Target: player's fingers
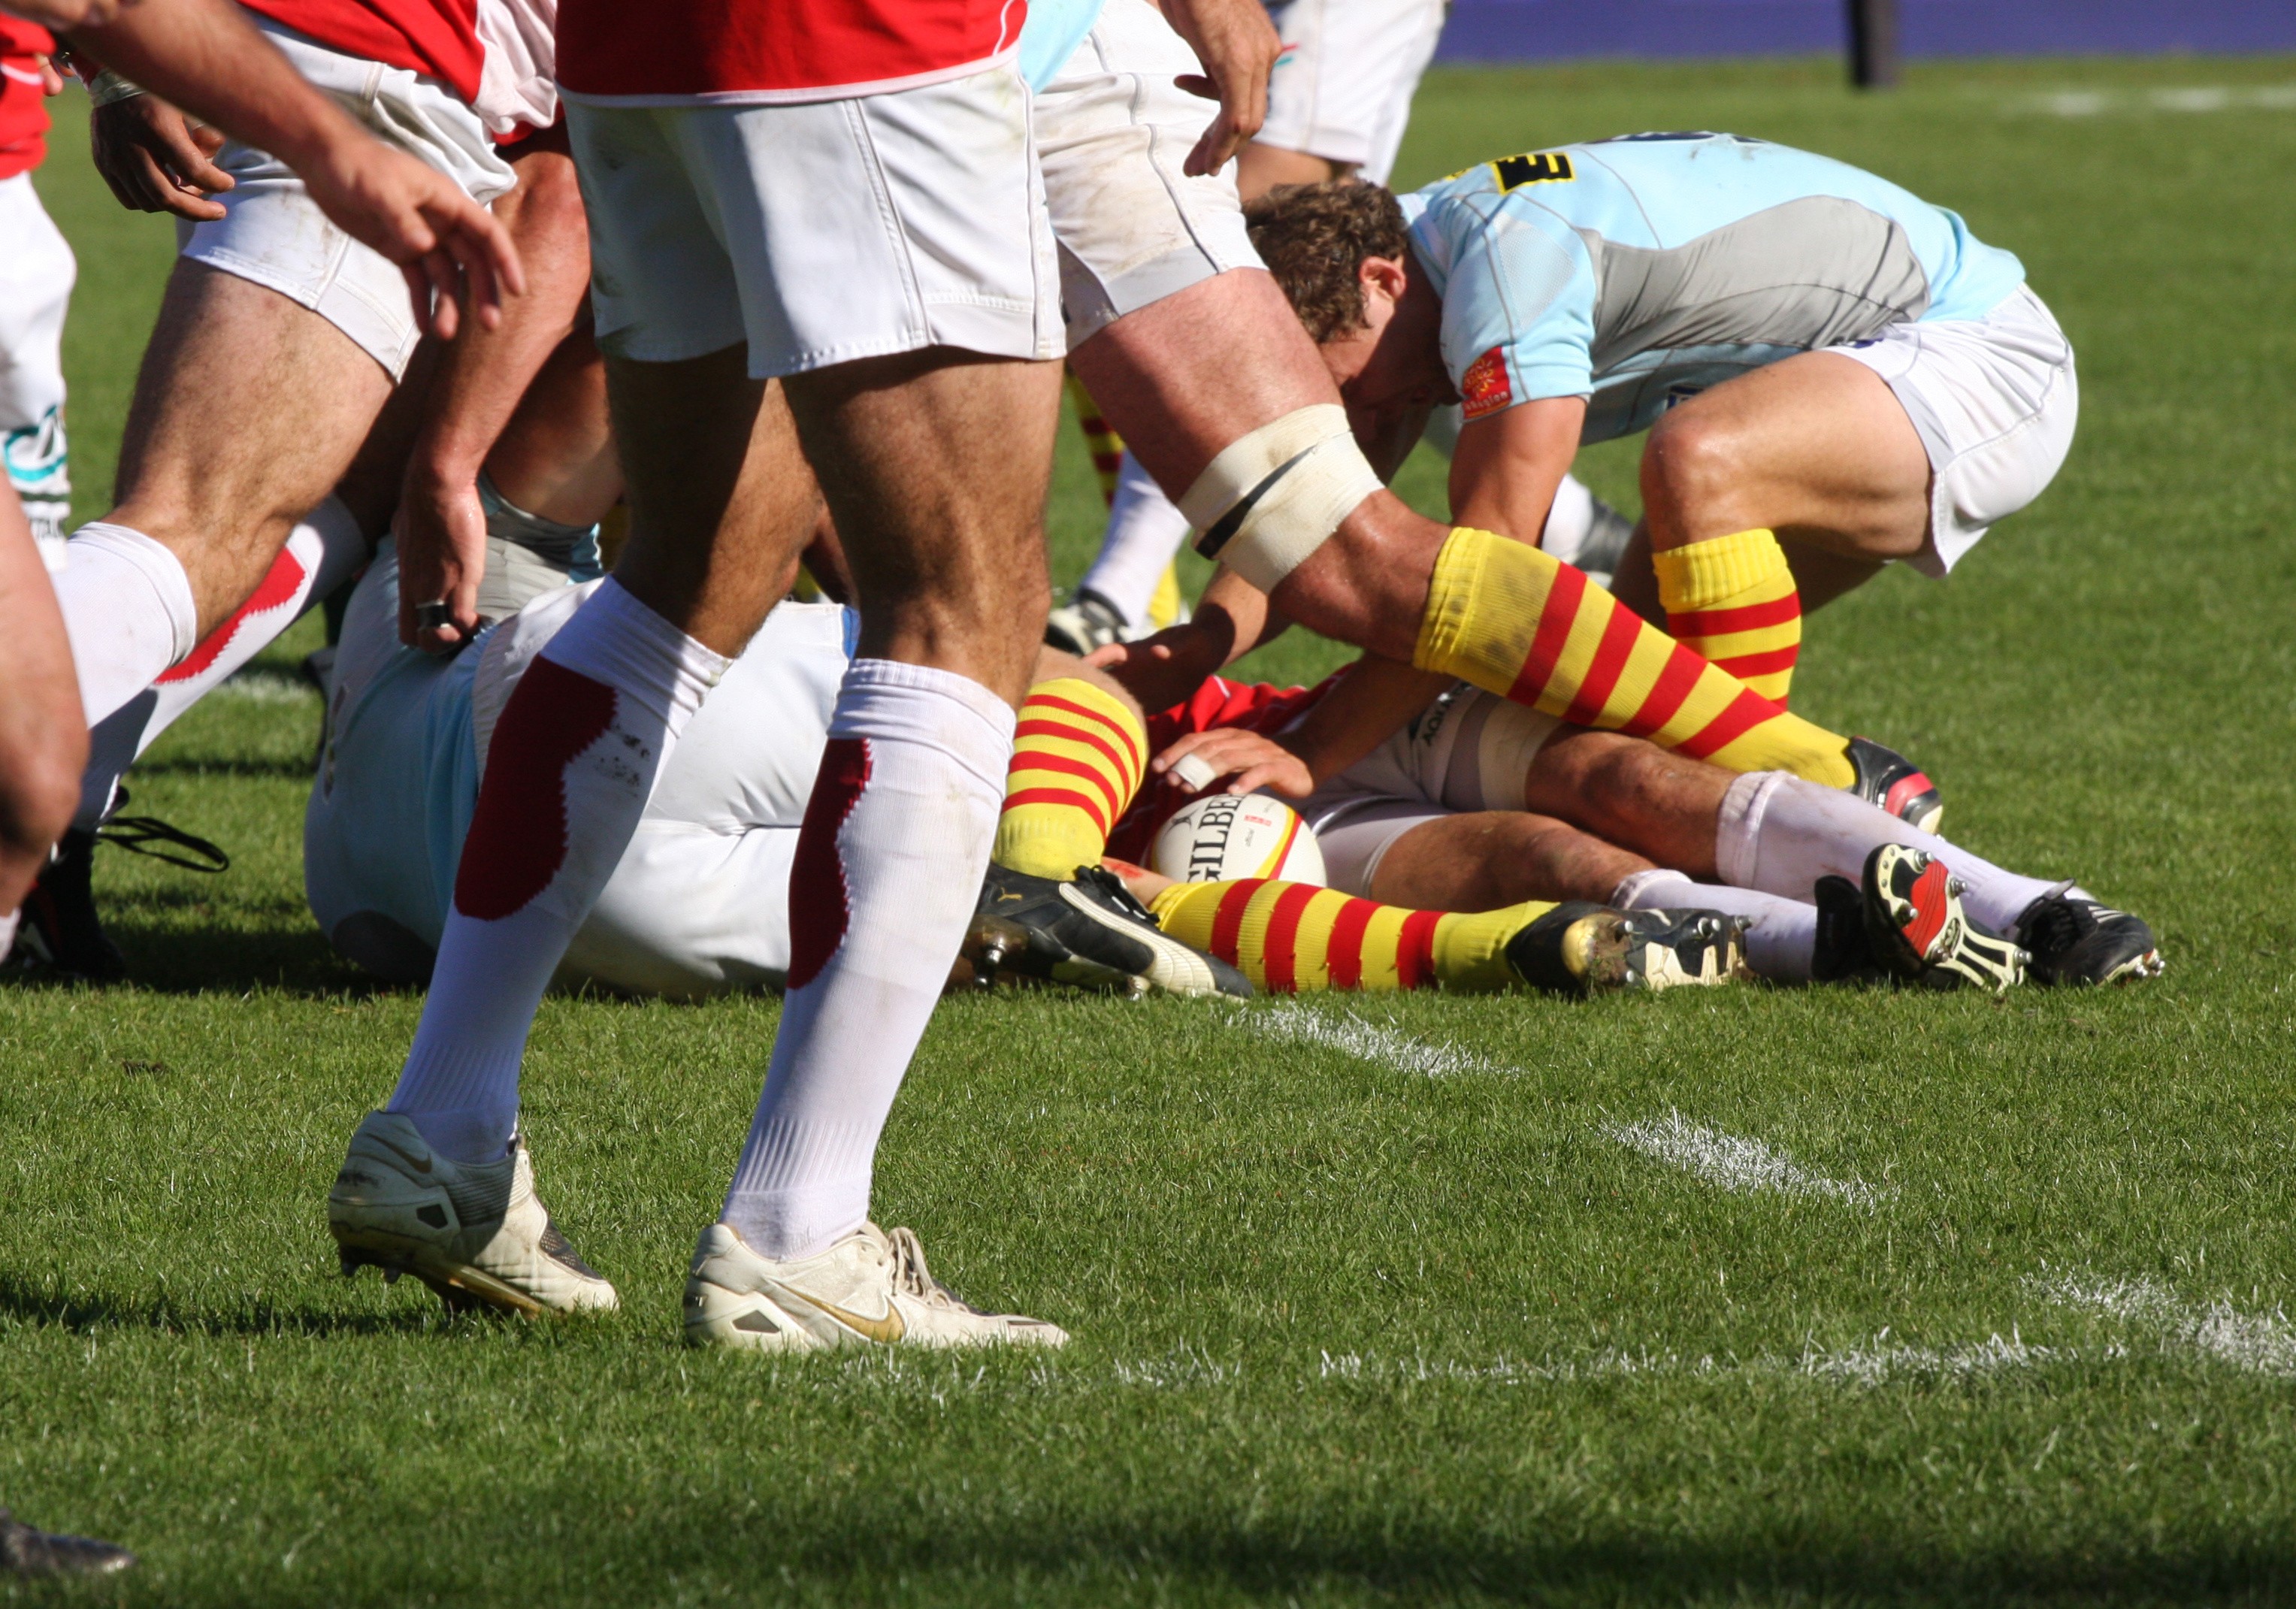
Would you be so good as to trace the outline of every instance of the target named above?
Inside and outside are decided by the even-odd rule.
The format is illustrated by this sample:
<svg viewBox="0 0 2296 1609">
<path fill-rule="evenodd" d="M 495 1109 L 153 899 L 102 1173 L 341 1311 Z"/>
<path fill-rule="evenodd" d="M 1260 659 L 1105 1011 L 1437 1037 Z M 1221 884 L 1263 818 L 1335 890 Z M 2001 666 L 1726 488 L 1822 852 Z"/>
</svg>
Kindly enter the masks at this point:
<svg viewBox="0 0 2296 1609">
<path fill-rule="evenodd" d="M 193 130 L 180 121 L 154 127 L 153 132 L 161 144 L 167 164 L 180 184 L 210 193 L 226 192 L 235 187 L 235 178 L 208 159 L 220 147 L 220 138 L 212 145 L 204 144 L 197 135 L 213 130 Z"/>
<path fill-rule="evenodd" d="M 460 327 L 459 278 L 454 260 L 443 250 L 433 249 L 420 259 L 430 283 L 430 331 L 443 341 L 453 341 Z"/>
<path fill-rule="evenodd" d="M 1080 662 L 1086 667 L 1103 669 L 1120 667 L 1128 662 L 1131 653 L 1131 644 L 1114 643 L 1095 649 L 1083 657 Z"/>
<path fill-rule="evenodd" d="M 471 313 L 488 329 L 499 327 L 503 314 L 503 283 L 494 258 L 483 239 L 475 239 L 459 231 L 449 231 L 442 241 L 460 269 Z"/>
<path fill-rule="evenodd" d="M 1222 111 L 1193 149 L 1184 164 L 1184 173 L 1190 176 L 1206 176 L 1217 174 L 1226 163 L 1234 147 L 1242 144 L 1234 135 L 1225 104 Z"/>
<path fill-rule="evenodd" d="M 1205 99 L 1216 101 L 1221 99 L 1218 85 L 1210 78 L 1202 75 L 1191 74 L 1178 76 L 1174 81 L 1177 86 L 1188 94 Z"/>
</svg>

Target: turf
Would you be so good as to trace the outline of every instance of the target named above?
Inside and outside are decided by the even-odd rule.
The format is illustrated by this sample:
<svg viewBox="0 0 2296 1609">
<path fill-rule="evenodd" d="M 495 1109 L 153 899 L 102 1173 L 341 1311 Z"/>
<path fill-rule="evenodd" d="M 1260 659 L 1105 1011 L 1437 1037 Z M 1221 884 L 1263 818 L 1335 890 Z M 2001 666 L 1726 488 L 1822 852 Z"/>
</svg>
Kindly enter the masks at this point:
<svg viewBox="0 0 2296 1609">
<path fill-rule="evenodd" d="M 723 1187 L 778 1013 L 769 998 L 685 1007 L 555 998 L 535 1032 L 526 1121 L 561 1221 L 625 1294 L 620 1315 L 576 1325 L 443 1325 L 420 1290 L 336 1277 L 320 1204 L 350 1125 L 388 1088 L 420 1000 L 366 986 L 331 956 L 299 902 L 298 813 L 317 709 L 291 677 L 308 628 L 173 732 L 135 775 L 136 803 L 227 843 L 237 863 L 212 880 L 107 856 L 99 885 L 141 984 L 0 996 L 0 1503 L 138 1547 L 141 1569 L 90 1593 L 0 1587 L 0 1597 L 164 1603 L 1897 1603 L 2283 1601 L 2296 1590 L 2296 1275 L 2287 961 L 2296 952 L 2290 452 L 2296 62 L 2179 62 L 1925 68 L 1893 96 L 1851 99 L 1828 63 L 1438 72 L 1427 80 L 1401 178 L 1570 136 L 1652 127 L 1726 127 L 1823 149 L 1896 176 L 2020 254 L 2079 349 L 2086 417 L 2062 480 L 1939 586 L 1894 573 L 1811 621 L 1797 706 L 1912 750 L 1948 789 L 1956 835 L 2010 865 L 2079 877 L 2158 924 L 2172 970 L 2140 990 L 1987 999 L 1760 991 L 1590 1004 L 1421 997 L 1209 1009 L 1053 997 L 953 1001 L 934 1021 L 880 1156 L 878 1214 L 916 1226 L 955 1289 L 1067 1324 L 1078 1340 L 1056 1359 L 880 1356 L 776 1364 L 681 1350 L 676 1306 L 686 1252 Z M 67 131 L 41 183 L 84 265 L 69 347 L 81 513 L 99 513 L 134 363 L 168 257 L 165 226 L 113 210 Z M 1060 571 L 1077 574 L 1097 527 L 1088 472 L 1068 439 L 1052 517 Z M 1284 678 L 1333 663 L 1329 647 L 1294 638 L 1263 657 Z M 1631 450 L 1587 455 L 1597 488 L 1632 504 Z M 1431 505 L 1440 472 L 1416 462 L 1406 487 Z"/>
</svg>

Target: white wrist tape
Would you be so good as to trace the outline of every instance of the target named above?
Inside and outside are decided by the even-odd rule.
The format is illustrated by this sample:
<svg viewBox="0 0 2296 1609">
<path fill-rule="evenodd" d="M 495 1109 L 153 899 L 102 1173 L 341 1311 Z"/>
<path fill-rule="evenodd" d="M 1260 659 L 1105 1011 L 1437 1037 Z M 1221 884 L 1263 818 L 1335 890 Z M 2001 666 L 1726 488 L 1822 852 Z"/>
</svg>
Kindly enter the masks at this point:
<svg viewBox="0 0 2296 1609">
<path fill-rule="evenodd" d="M 1247 434 L 1222 450 L 1178 502 L 1198 533 L 1195 550 L 1228 566 L 1263 592 L 1269 592 L 1319 547 L 1363 500 L 1383 486 L 1354 441 L 1343 407 L 1327 403 L 1302 408 Z"/>
</svg>

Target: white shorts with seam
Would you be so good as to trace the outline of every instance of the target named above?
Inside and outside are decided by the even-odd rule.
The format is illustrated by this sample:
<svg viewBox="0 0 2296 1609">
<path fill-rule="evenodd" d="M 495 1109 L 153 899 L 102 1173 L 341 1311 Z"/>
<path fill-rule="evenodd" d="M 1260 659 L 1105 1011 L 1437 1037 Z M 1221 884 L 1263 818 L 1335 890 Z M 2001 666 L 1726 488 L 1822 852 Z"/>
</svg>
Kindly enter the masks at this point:
<svg viewBox="0 0 2296 1609">
<path fill-rule="evenodd" d="M 1919 433 L 1932 468 L 1931 527 L 1927 541 L 1906 562 L 1928 576 L 1940 578 L 1997 522 L 2035 501 L 2057 473 L 2071 445 L 2079 410 L 2074 353 L 2054 318 L 2030 287 L 2021 287 L 1980 319 L 1900 323 L 1864 341 L 1827 349 L 1871 368 L 1890 385 Z"/>
<path fill-rule="evenodd" d="M 1431 60 L 1447 12 L 1447 0 L 1290 0 L 1270 9 L 1284 50 L 1270 78 L 1267 117 L 1257 137 L 1259 143 L 1354 166 L 1358 177 L 1384 185 L 1392 171 L 1418 85 Z"/>
<path fill-rule="evenodd" d="M 1030 93 L 1014 66 L 1005 62 L 962 78 L 879 94 L 790 104 L 636 107 L 568 102 L 569 129 L 590 221 L 593 306 L 600 345 L 611 355 L 643 362 L 686 361 L 747 341 L 749 374 L 762 380 L 939 345 L 1019 360 L 1060 357 L 1056 267 L 1031 128 Z"/>
<path fill-rule="evenodd" d="M 176 225 L 180 256 L 277 291 L 327 319 L 380 363 L 396 382 L 421 337 L 413 302 L 399 267 L 325 218 L 298 176 L 270 152 L 228 140 L 213 159 L 237 184 L 215 198 L 226 210 L 221 220 Z M 495 150 L 477 114 L 440 81 L 329 49 L 299 32 L 250 13 L 251 18 L 305 78 L 332 97 L 371 133 L 445 174 L 481 204 L 512 188 L 516 176 Z"/>
<path fill-rule="evenodd" d="M 62 569 L 66 558 L 70 488 L 63 412 L 66 392 L 60 343 L 78 267 L 70 245 L 44 209 L 29 171 L 0 182 L 0 454 L 50 570 Z"/>
<path fill-rule="evenodd" d="M 1058 248 L 1068 345 L 1072 349 L 1115 319 L 1232 268 L 1262 267 L 1245 229 L 1232 166 L 1215 176 L 1189 176 L 1184 161 L 1214 115 L 1214 105 L 1177 87 L 1177 76 L 1201 72 L 1192 50 L 1149 0 L 1106 0 L 1095 26 L 1036 97 L 1035 128 L 1048 210 Z"/>
<path fill-rule="evenodd" d="M 1315 834 L 1324 858 L 1328 887 L 1367 899 L 1384 856 L 1403 835 L 1427 822 L 1472 811 L 1524 809 L 1529 773 L 1540 750 L 1561 725 L 1558 719 L 1460 682 L 1360 761 L 1333 777 L 1298 808 Z"/>
</svg>

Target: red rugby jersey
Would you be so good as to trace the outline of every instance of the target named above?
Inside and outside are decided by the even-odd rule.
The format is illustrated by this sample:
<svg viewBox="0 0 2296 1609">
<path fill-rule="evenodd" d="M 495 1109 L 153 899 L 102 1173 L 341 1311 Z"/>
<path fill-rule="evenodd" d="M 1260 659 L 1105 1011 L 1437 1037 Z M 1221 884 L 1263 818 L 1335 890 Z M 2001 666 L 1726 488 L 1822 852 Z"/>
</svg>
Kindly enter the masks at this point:
<svg viewBox="0 0 2296 1609">
<path fill-rule="evenodd" d="M 562 0 L 558 42 L 561 87 L 572 98 L 607 104 L 774 103 L 849 98 L 957 78 L 980 70 L 1016 47 L 1026 15 L 1026 0 Z"/>
<path fill-rule="evenodd" d="M 242 0 L 248 8 L 344 54 L 410 70 L 445 81 L 465 103 L 475 103 L 481 82 L 484 53 L 477 33 L 478 0 Z"/>
<path fill-rule="evenodd" d="M 50 125 L 37 57 L 51 53 L 55 46 L 47 30 L 31 22 L 0 12 L 0 180 L 9 179 L 37 167 L 45 157 L 45 135 Z"/>
<path fill-rule="evenodd" d="M 1149 717 L 1146 726 L 1152 757 L 1186 734 L 1233 727 L 1269 735 L 1283 731 L 1305 714 L 1329 692 L 1343 670 L 1311 687 L 1279 688 L 1268 684 L 1247 685 L 1218 677 L 1210 677 L 1190 700 Z M 1111 834 L 1108 856 L 1145 866 L 1156 833 L 1172 816 L 1197 797 L 1168 775 L 1145 783 Z"/>
</svg>

